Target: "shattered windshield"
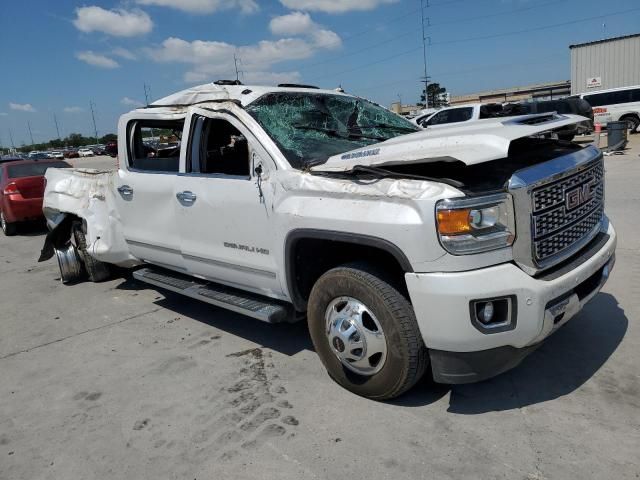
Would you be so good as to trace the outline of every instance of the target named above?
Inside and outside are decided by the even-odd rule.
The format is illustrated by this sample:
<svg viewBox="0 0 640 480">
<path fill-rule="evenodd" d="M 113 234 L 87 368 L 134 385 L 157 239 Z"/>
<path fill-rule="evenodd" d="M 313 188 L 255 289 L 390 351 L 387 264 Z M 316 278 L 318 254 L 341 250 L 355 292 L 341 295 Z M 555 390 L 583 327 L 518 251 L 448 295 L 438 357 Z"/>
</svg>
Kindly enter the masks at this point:
<svg viewBox="0 0 640 480">
<path fill-rule="evenodd" d="M 283 93 L 267 94 L 245 108 L 261 125 L 274 141 L 294 168 L 302 169 L 309 166 L 324 163 L 331 156 L 384 141 L 397 136 L 420 131 L 418 127 L 388 110 L 363 99 L 348 96 L 312 93 Z"/>
</svg>

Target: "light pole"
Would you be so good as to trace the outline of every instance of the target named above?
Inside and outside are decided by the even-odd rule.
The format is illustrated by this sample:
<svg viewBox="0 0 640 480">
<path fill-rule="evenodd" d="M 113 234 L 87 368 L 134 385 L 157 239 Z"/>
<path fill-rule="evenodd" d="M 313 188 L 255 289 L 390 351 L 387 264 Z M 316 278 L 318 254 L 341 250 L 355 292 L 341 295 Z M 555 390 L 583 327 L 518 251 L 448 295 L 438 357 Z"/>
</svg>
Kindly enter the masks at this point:
<svg viewBox="0 0 640 480">
<path fill-rule="evenodd" d="M 31 122 L 27 121 L 28 128 L 30 136 L 31 142 L 31 144 L 32 148 L 35 143 L 33 137 L 31 128 L 30 123 Z"/>
<path fill-rule="evenodd" d="M 428 91 L 427 92 L 428 82 L 429 78 L 427 74 L 427 58 L 426 43 L 427 39 L 425 31 L 424 5 L 424 0 L 421 0 L 421 15 L 422 33 L 423 51 L 424 73 L 424 80 L 425 104 L 425 108 L 429 108 Z M 428 0 L 427 1 L 427 7 L 429 7 Z"/>
<path fill-rule="evenodd" d="M 57 133 L 57 136 L 58 140 L 61 140 L 60 134 L 59 127 L 56 115 L 54 112 L 53 116 L 56 129 Z"/>
<path fill-rule="evenodd" d="M 98 144 L 98 133 L 96 124 L 95 120 L 94 105 L 93 101 L 90 101 L 90 106 L 92 117 L 94 129 L 96 144 Z"/>
</svg>

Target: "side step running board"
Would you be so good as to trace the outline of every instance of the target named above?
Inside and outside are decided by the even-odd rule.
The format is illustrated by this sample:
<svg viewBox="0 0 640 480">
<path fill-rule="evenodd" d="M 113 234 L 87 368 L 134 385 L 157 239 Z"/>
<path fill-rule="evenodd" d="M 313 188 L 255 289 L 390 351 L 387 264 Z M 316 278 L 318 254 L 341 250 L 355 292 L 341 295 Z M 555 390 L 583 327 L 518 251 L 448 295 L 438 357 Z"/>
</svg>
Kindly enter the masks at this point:
<svg viewBox="0 0 640 480">
<path fill-rule="evenodd" d="M 292 308 L 281 302 L 237 289 L 183 275 L 172 271 L 158 268 L 143 268 L 133 272 L 133 277 L 137 280 L 217 306 L 238 313 L 243 314 L 268 323 L 294 322 L 296 319 Z"/>
</svg>

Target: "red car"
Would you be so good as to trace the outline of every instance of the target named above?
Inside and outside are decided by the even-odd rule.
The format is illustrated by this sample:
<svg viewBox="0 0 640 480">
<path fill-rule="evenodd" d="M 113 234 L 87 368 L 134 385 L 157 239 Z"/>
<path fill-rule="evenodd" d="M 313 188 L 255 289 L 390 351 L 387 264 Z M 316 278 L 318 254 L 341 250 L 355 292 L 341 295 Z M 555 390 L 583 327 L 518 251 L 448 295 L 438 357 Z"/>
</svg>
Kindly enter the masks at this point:
<svg viewBox="0 0 640 480">
<path fill-rule="evenodd" d="M 68 163 L 61 161 L 46 161 L 23 160 L 0 163 L 0 225 L 5 235 L 10 236 L 16 233 L 18 222 L 33 220 L 41 220 L 43 216 L 42 210 L 45 185 L 44 174 L 48 168 L 71 168 Z"/>
</svg>

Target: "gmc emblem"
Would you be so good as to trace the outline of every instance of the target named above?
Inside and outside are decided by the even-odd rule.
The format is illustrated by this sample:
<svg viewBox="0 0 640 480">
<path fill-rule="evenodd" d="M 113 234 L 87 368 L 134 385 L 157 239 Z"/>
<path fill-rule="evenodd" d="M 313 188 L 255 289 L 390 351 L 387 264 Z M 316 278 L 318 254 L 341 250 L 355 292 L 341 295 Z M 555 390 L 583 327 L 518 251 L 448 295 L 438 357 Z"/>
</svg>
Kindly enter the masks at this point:
<svg viewBox="0 0 640 480">
<path fill-rule="evenodd" d="M 568 190 L 565 195 L 565 207 L 568 212 L 581 206 L 590 201 L 593 197 L 593 186 L 595 185 L 595 181 L 593 179 L 571 190 Z"/>
</svg>

